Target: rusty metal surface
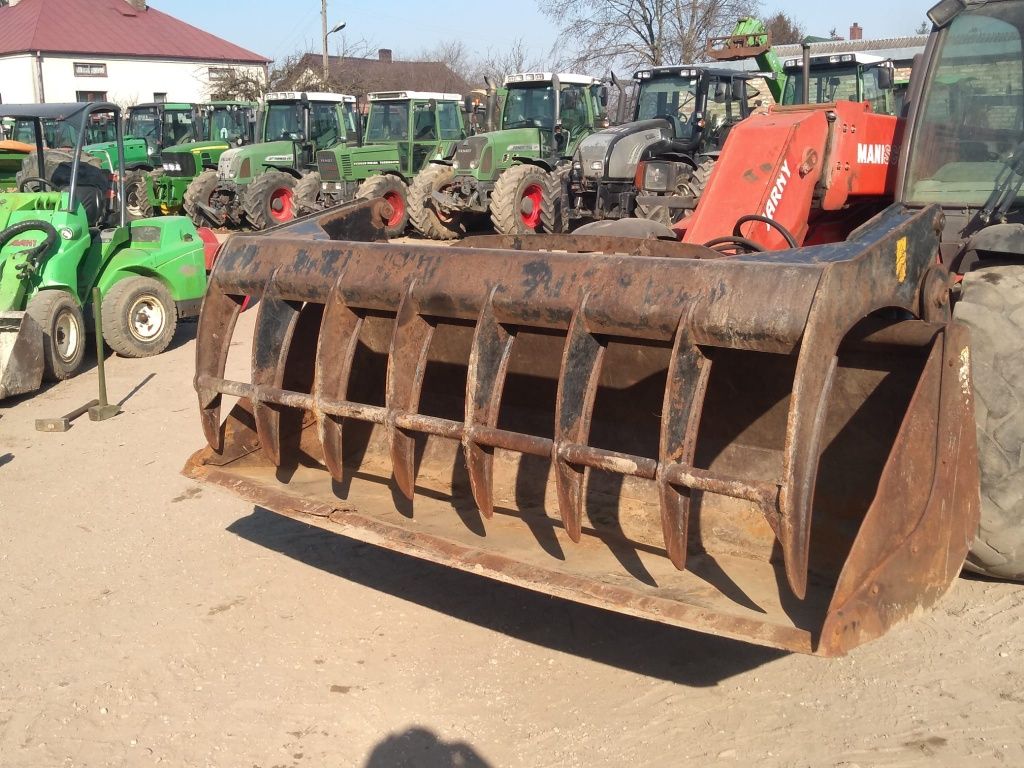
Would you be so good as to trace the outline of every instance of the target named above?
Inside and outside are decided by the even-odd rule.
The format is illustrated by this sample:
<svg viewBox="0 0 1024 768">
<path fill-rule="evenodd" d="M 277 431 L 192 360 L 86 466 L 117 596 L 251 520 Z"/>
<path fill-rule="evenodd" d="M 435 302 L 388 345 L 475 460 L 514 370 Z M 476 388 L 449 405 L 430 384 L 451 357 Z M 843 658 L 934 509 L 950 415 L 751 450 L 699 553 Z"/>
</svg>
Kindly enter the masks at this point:
<svg viewBox="0 0 1024 768">
<path fill-rule="evenodd" d="M 245 238 L 226 246 L 212 275 L 199 330 L 196 383 L 209 448 L 193 457 L 190 471 L 230 486 L 236 476 L 249 497 L 289 511 L 312 493 L 324 503 L 349 496 L 354 477 L 376 476 L 393 483 L 393 507 L 377 505 L 349 524 L 372 529 L 390 516 L 397 525 L 428 497 L 446 499 L 464 516 L 463 497 L 483 516 L 487 539 L 499 505 L 553 519 L 572 546 L 584 547 L 593 536 L 659 552 L 676 573 L 689 573 L 696 552 L 763 563 L 758 578 L 772 576 L 784 618 L 805 634 L 771 641 L 748 624 L 731 635 L 796 649 L 838 654 L 873 634 L 844 629 L 818 649 L 818 633 L 837 619 L 821 610 L 839 576 L 878 565 L 870 549 L 863 564 L 846 563 L 848 552 L 859 553 L 856 530 L 879 507 L 897 529 L 903 520 L 930 519 L 953 491 L 946 480 L 923 502 L 889 478 L 920 442 L 907 433 L 924 430 L 932 446 L 947 446 L 960 421 L 939 418 L 938 402 L 971 411 L 962 383 L 938 375 L 953 326 L 936 311 L 917 321 L 929 300 L 940 213 L 936 208 L 912 213 L 895 205 L 841 244 L 722 259 L 696 246 L 675 245 L 672 257 L 636 250 L 671 245 L 652 240 L 626 247 L 598 237 L 565 237 L 477 238 L 458 247 L 289 238 L 285 226 L 271 238 Z M 882 629 L 928 602 L 949 585 L 951 571 L 916 576 L 910 555 L 897 547 L 895 570 L 908 586 L 896 608 L 865 603 L 859 609 Z M 222 378 L 232 327 L 244 295 L 262 298 L 250 383 Z M 712 616 L 731 598 L 728 590 L 674 623 L 726 633 Z M 949 450 L 930 476 L 955 466 L 961 496 L 977 477 L 976 465 Z M 319 472 L 326 486 L 277 479 L 280 489 L 249 472 L 260 460 L 275 473 Z M 517 582 L 541 590 L 555 572 L 574 579 L 605 579 L 588 565 L 580 573 L 549 566 Z M 918 548 L 959 566 L 962 541 L 930 541 Z M 476 555 L 422 554 L 445 536 L 413 553 L 473 569 Z M 248 403 L 221 425 L 221 395 L 241 396 Z M 665 611 L 624 596 L 629 612 L 656 617 Z M 501 576 L 522 553 L 489 554 Z M 952 528 L 968 530 L 969 506 L 952 512 Z M 677 589 L 657 597 L 686 601 Z"/>
<path fill-rule="evenodd" d="M 758 34 L 734 35 L 721 36 L 710 38 L 706 46 L 705 55 L 712 60 L 727 61 L 753 58 L 770 50 L 772 44 L 770 33 L 764 32 Z"/>
</svg>

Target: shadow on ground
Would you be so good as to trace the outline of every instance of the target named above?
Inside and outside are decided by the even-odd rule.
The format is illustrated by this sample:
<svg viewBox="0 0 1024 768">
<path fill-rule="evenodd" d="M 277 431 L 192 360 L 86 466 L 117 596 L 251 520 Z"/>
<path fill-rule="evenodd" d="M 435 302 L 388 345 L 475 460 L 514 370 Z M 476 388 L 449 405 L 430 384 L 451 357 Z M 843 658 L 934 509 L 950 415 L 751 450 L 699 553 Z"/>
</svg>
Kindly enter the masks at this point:
<svg viewBox="0 0 1024 768">
<path fill-rule="evenodd" d="M 490 768 L 490 764 L 477 754 L 473 747 L 463 742 L 445 742 L 427 728 L 413 727 L 399 733 L 391 734 L 373 748 L 364 768 Z"/>
<path fill-rule="evenodd" d="M 695 687 L 706 687 L 784 656 L 784 652 L 672 627 L 548 596 L 428 562 L 365 543 L 256 507 L 251 514 L 232 523 L 227 530 L 245 539 L 342 578 L 471 623 L 551 649 L 648 676 Z"/>
</svg>

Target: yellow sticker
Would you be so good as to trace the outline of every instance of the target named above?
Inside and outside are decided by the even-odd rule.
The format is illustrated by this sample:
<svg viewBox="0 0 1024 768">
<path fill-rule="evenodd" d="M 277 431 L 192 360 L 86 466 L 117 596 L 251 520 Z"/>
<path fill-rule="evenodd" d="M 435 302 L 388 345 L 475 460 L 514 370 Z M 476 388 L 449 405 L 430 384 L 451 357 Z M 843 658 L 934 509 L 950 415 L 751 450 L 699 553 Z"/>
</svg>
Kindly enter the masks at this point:
<svg viewBox="0 0 1024 768">
<path fill-rule="evenodd" d="M 896 277 L 900 283 L 904 282 L 906 278 L 907 264 L 907 237 L 903 237 L 898 240 L 896 245 L 895 264 Z"/>
</svg>

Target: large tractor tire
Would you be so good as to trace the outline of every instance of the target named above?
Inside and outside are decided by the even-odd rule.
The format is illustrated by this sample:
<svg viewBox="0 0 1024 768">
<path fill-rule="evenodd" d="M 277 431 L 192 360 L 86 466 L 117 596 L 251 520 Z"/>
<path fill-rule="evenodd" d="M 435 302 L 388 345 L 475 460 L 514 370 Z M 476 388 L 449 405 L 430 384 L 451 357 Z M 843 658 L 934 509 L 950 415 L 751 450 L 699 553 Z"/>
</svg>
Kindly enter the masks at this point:
<svg viewBox="0 0 1024 768">
<path fill-rule="evenodd" d="M 409 208 L 408 203 L 409 189 L 405 182 L 399 177 L 388 174 L 369 177 L 359 187 L 355 195 L 356 199 L 365 199 L 384 198 L 392 208 L 392 214 L 386 223 L 386 233 L 389 238 L 402 237 L 409 223 Z"/>
<path fill-rule="evenodd" d="M 184 192 L 182 203 L 185 212 L 196 226 L 208 226 L 210 222 L 204 214 L 197 208 L 197 202 L 209 206 L 219 183 L 217 172 L 211 169 L 206 169 L 192 180 Z"/>
<path fill-rule="evenodd" d="M 679 177 L 675 188 L 671 194 L 682 196 L 692 196 L 698 201 L 705 190 L 715 163 L 715 158 L 705 157 L 689 175 Z M 660 223 L 670 227 L 675 223 L 691 215 L 694 209 L 673 209 L 660 205 L 648 205 L 636 204 L 636 216 Z"/>
<path fill-rule="evenodd" d="M 295 186 L 294 195 L 296 215 L 303 216 L 323 210 L 327 207 L 322 191 L 321 176 L 317 173 L 310 173 L 298 180 Z"/>
<path fill-rule="evenodd" d="M 558 230 L 561 190 L 557 179 L 540 167 L 527 164 L 519 164 L 506 169 L 498 178 L 491 196 L 490 207 L 491 219 L 498 234 L 519 234 L 552 233 Z"/>
<path fill-rule="evenodd" d="M 128 221 L 134 221 L 140 219 L 153 217 L 155 208 L 149 203 L 146 172 L 141 170 L 126 171 L 124 182 L 125 188 L 125 213 Z"/>
<path fill-rule="evenodd" d="M 248 221 L 254 229 L 261 230 L 291 221 L 296 217 L 295 198 L 295 190 L 298 180 L 289 174 L 279 170 L 271 170 L 258 177 L 246 187 L 242 194 L 242 206 Z M 310 174 L 316 176 L 319 184 L 319 174 Z"/>
<path fill-rule="evenodd" d="M 59 186 L 67 186 L 70 182 L 70 172 L 74 155 L 72 151 L 57 149 L 45 149 L 43 154 L 45 172 L 43 177 Z M 94 156 L 83 153 L 81 157 L 80 172 L 82 176 L 78 183 L 85 181 L 96 183 L 96 179 L 105 180 L 105 177 L 97 173 L 101 167 L 101 161 Z M 32 151 L 22 159 L 22 170 L 16 173 L 16 183 L 20 185 L 23 178 L 39 177 L 36 151 Z"/>
<path fill-rule="evenodd" d="M 28 303 L 26 311 L 43 331 L 43 357 L 44 367 L 43 378 L 47 381 L 58 381 L 67 379 L 74 375 L 83 363 L 86 346 L 86 332 L 82 310 L 77 301 L 69 292 L 57 289 L 39 291 Z"/>
<path fill-rule="evenodd" d="M 433 192 L 438 191 L 451 182 L 455 172 L 451 166 L 430 164 L 416 175 L 409 189 L 407 200 L 410 220 L 418 233 L 425 237 L 436 240 L 450 240 L 460 238 L 464 232 L 464 225 L 459 215 L 447 215 L 438 211 L 431 198 Z"/>
<path fill-rule="evenodd" d="M 1004 579 L 1024 580 L 1024 422 L 1024 265 L 984 266 L 967 274 L 963 279 L 961 296 L 953 315 L 971 329 L 970 347 L 981 483 L 981 518 L 978 533 L 969 553 L 965 566 L 968 570 Z"/>
<path fill-rule="evenodd" d="M 161 282 L 153 278 L 140 276 L 120 280 L 111 287 L 102 303 L 102 319 L 104 340 L 110 348 L 123 357 L 138 358 L 156 355 L 164 351 L 173 339 L 177 323 L 177 309 L 170 292 Z"/>
</svg>

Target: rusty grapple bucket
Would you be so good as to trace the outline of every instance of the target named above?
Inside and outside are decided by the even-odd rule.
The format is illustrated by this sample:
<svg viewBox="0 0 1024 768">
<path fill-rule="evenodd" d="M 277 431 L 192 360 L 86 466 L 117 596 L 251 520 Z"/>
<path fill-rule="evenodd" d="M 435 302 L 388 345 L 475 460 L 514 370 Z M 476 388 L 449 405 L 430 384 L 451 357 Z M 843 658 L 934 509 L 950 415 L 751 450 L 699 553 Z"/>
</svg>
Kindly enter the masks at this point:
<svg viewBox="0 0 1024 768">
<path fill-rule="evenodd" d="M 42 330 L 32 317 L 23 311 L 0 312 L 0 400 L 13 396 L 35 391 L 41 387 L 44 367 Z"/>
<path fill-rule="evenodd" d="M 567 235 L 471 238 L 455 248 L 367 241 L 375 203 L 360 202 L 263 236 L 237 236 L 226 246 L 212 276 L 199 326 L 196 383 L 208 446 L 191 457 L 185 471 L 282 513 L 302 517 L 365 541 L 553 595 L 693 629 L 801 652 L 841 654 L 942 595 L 957 575 L 978 521 L 978 487 L 967 336 L 948 316 L 946 275 L 934 265 L 940 212 L 889 209 L 841 244 L 731 258 L 683 244 Z M 244 296 L 258 297 L 249 381 L 224 380 L 225 361 Z M 240 398 L 222 424 L 222 397 Z"/>
</svg>

